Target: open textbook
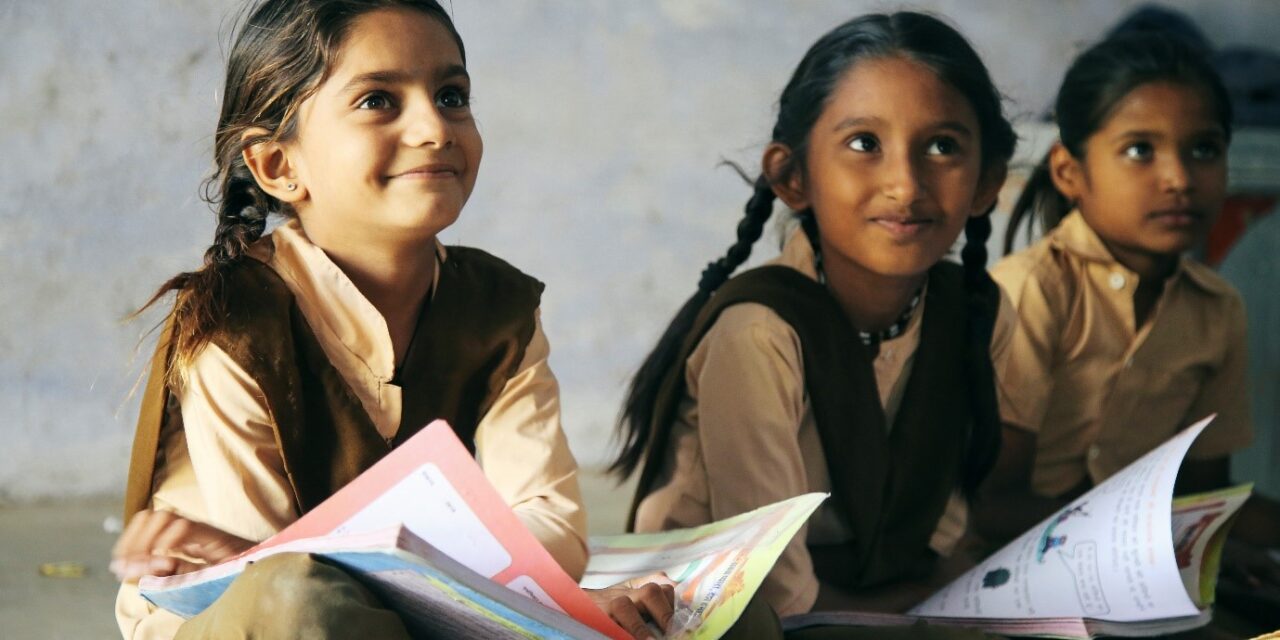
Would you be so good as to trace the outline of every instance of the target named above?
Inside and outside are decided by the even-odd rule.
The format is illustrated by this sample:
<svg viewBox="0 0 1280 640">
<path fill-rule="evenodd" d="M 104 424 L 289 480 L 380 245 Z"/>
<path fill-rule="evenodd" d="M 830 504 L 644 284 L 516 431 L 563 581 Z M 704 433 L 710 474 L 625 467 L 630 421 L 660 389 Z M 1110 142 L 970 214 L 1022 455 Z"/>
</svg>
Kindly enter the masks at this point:
<svg viewBox="0 0 1280 640">
<path fill-rule="evenodd" d="M 1176 474 L 1189 447 L 1212 418 L 1207 418 L 1183 431 L 1031 529 L 903 615 L 848 613 L 815 613 L 786 619 L 784 627 L 790 629 L 822 624 L 877 625 L 908 624 L 919 618 L 943 625 L 973 628 L 1000 634 L 1037 637 L 1088 638 L 1100 635 L 1153 636 L 1197 627 L 1209 622 L 1220 554 L 1232 517 L 1249 497 L 1251 485 L 1173 499 Z"/>
<path fill-rule="evenodd" d="M 231 560 L 196 572 L 163 578 L 145 577 L 139 584 L 142 595 L 157 605 L 189 619 L 213 603 L 250 562 L 280 552 L 303 552 L 319 555 L 355 574 L 400 614 L 411 634 L 447 637 L 526 638 L 629 638 L 561 568 L 508 507 L 446 423 L 437 421 L 419 432 L 333 496 L 281 532 Z M 733 623 L 783 548 L 825 495 L 810 493 L 726 521 L 690 530 L 635 537 L 643 542 L 631 546 L 626 535 L 591 541 L 601 554 L 588 568 L 588 578 L 600 575 L 601 562 L 616 579 L 602 586 L 654 572 L 655 549 L 671 554 L 658 564 L 677 580 L 679 631 L 667 637 L 716 638 Z"/>
</svg>

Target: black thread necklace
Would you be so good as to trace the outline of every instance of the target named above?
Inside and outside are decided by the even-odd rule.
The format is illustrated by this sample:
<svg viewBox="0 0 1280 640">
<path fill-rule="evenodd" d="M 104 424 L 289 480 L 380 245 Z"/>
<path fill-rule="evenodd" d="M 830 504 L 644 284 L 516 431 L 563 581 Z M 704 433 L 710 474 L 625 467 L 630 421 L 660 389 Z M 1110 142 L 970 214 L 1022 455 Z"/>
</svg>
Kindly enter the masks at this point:
<svg viewBox="0 0 1280 640">
<path fill-rule="evenodd" d="M 878 355 L 880 343 L 899 337 L 905 332 L 923 296 L 924 283 L 914 293 L 907 306 L 897 319 L 888 327 L 880 331 L 872 332 L 857 329 L 858 339 L 866 346 L 871 348 Z M 818 282 L 825 287 L 827 283 L 823 263 L 823 256 L 813 215 L 807 215 L 802 218 L 801 223 L 813 249 L 814 257 L 814 265 Z"/>
</svg>

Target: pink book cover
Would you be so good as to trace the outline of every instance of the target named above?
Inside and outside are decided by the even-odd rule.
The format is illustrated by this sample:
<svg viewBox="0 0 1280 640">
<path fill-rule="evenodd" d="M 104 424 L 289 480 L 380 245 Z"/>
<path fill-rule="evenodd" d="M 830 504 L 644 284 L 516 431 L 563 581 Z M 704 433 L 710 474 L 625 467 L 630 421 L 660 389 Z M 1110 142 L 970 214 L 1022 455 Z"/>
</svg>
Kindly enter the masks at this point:
<svg viewBox="0 0 1280 640">
<path fill-rule="evenodd" d="M 438 420 L 428 425 L 330 498 L 285 529 L 250 550 L 246 554 L 296 540 L 402 524 L 450 556 L 496 582 L 559 610 L 580 622 L 612 638 L 625 639 L 631 637 L 599 608 L 525 527 L 487 479 L 475 461 L 446 422 Z M 414 497 L 429 494 L 433 497 L 432 514 L 415 513 Z M 454 544 L 458 531 L 469 531 L 478 535 Z M 414 492 L 415 483 L 426 482 L 430 490 Z"/>
</svg>

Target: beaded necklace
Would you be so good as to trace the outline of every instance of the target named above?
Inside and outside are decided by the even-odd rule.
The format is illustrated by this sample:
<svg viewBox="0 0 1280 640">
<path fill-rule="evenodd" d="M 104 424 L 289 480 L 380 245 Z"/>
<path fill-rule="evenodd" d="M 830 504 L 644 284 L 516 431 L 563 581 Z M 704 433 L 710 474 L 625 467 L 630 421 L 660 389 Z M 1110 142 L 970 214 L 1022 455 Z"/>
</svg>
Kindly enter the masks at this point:
<svg viewBox="0 0 1280 640">
<path fill-rule="evenodd" d="M 871 347 L 873 351 L 878 353 L 880 343 L 899 337 L 904 333 L 923 297 L 924 283 L 913 295 L 904 311 L 900 315 L 890 326 L 882 330 L 874 332 L 865 331 L 858 329 L 857 333 L 860 341 L 866 346 Z M 814 264 L 819 283 L 826 287 L 826 278 L 823 266 L 823 257 L 815 220 L 811 213 L 801 218 L 801 225 L 807 235 L 814 252 Z"/>
</svg>

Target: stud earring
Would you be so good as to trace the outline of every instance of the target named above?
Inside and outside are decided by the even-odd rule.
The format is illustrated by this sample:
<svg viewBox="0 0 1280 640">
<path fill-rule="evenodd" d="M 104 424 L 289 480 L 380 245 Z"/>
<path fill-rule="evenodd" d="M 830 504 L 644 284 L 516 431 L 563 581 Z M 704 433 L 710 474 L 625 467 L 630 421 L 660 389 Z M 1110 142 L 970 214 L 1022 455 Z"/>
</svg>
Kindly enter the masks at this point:
<svg viewBox="0 0 1280 640">
<path fill-rule="evenodd" d="M 297 185 L 294 183 L 288 183 L 286 186 L 287 190 L 291 191 L 295 191 L 297 189 Z"/>
</svg>

